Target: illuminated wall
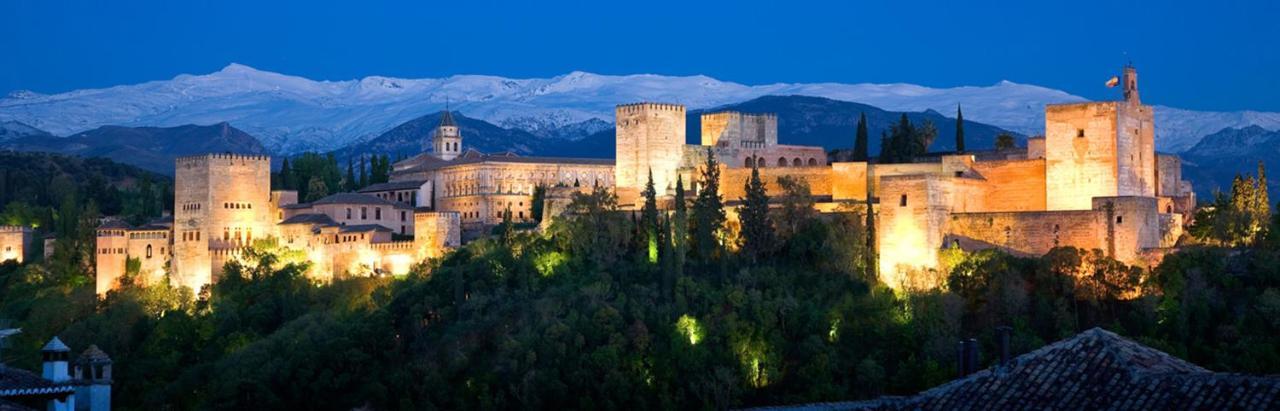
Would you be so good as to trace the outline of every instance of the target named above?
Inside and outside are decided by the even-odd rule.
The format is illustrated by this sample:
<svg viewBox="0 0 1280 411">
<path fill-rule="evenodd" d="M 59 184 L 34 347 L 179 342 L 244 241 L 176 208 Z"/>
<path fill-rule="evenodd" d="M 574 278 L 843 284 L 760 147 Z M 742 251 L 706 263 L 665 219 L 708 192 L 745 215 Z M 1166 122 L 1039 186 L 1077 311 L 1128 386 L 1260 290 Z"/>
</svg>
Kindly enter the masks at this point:
<svg viewBox="0 0 1280 411">
<path fill-rule="evenodd" d="M 684 105 L 657 103 L 636 103 L 616 106 L 615 176 L 614 180 L 620 196 L 637 195 L 645 188 L 650 170 L 659 195 L 666 196 L 673 189 L 684 149 L 686 134 L 686 111 Z"/>
<path fill-rule="evenodd" d="M 25 261 L 28 255 L 32 250 L 32 244 L 33 235 L 31 229 L 27 227 L 15 226 L 0 226 L 0 262 L 11 260 L 21 263 Z"/>
</svg>

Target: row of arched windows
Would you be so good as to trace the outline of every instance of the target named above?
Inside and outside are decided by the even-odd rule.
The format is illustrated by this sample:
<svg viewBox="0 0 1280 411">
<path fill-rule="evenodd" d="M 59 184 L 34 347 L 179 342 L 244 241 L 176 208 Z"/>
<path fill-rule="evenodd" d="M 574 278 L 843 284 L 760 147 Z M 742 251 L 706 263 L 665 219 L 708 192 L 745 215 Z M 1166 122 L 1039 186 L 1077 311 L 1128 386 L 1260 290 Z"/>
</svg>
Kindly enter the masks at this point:
<svg viewBox="0 0 1280 411">
<path fill-rule="evenodd" d="M 816 158 L 810 158 L 806 161 L 798 157 L 789 160 L 784 157 L 780 157 L 772 164 L 777 167 L 796 167 L 809 166 L 811 167 L 819 165 Z M 744 167 L 761 167 L 761 168 L 769 166 L 770 162 L 766 159 L 762 157 L 753 157 L 749 156 L 744 159 Z"/>
</svg>

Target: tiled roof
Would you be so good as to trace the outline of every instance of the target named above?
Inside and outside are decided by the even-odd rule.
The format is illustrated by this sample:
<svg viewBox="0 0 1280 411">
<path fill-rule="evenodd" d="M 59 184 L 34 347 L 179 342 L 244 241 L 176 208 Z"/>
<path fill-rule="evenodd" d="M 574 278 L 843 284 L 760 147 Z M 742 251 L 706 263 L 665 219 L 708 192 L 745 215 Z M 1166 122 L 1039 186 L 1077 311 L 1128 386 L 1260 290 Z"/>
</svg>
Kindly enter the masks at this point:
<svg viewBox="0 0 1280 411">
<path fill-rule="evenodd" d="M 0 368 L 0 398 L 73 392 L 75 388 L 68 384 L 61 384 L 48 380 L 28 371 L 5 366 Z"/>
<path fill-rule="evenodd" d="M 83 352 L 79 357 L 79 360 L 83 362 L 109 362 L 110 360 L 109 356 L 96 345 L 90 345 L 90 347 Z"/>
<path fill-rule="evenodd" d="M 131 225 L 121 220 L 116 220 L 112 220 L 104 223 L 99 226 L 98 229 L 129 229 L 133 227 Z"/>
<path fill-rule="evenodd" d="M 54 336 L 42 349 L 42 352 L 68 352 L 70 351 L 69 347 L 62 342 L 58 337 Z"/>
<path fill-rule="evenodd" d="M 28 407 L 24 405 L 12 402 L 6 401 L 0 398 L 0 411 L 37 411 L 36 409 Z"/>
<path fill-rule="evenodd" d="M 328 216 L 324 214 L 318 214 L 308 213 L 306 214 L 301 214 L 293 216 L 279 223 L 279 225 L 296 224 L 334 225 L 338 224 Z"/>
<path fill-rule="evenodd" d="M 357 193 L 339 193 L 330 195 L 310 203 L 300 204 L 292 209 L 308 208 L 316 205 L 335 204 L 381 205 L 390 206 L 398 208 L 409 208 L 405 204 L 383 199 L 373 195 Z"/>
<path fill-rule="evenodd" d="M 426 182 L 423 180 L 407 180 L 405 181 L 395 181 L 384 183 L 372 184 L 357 191 L 360 193 L 378 192 L 387 191 L 399 190 L 418 189 Z"/>
<path fill-rule="evenodd" d="M 362 225 L 346 225 L 341 227 L 340 232 L 358 232 L 381 231 L 385 231 L 389 232 L 393 230 L 386 227 L 380 225 L 374 224 L 366 224 Z"/>
<path fill-rule="evenodd" d="M 887 397 L 868 401 L 807 404 L 773 409 L 816 410 L 1000 409 L 1055 409 L 1078 410 L 1109 409 L 1274 409 L 1280 406 L 1280 376 L 1255 376 L 1213 372 L 1099 328 L 1094 328 L 1069 339 L 1057 342 L 1011 360 L 1010 364 L 987 369 L 909 397 Z"/>
</svg>

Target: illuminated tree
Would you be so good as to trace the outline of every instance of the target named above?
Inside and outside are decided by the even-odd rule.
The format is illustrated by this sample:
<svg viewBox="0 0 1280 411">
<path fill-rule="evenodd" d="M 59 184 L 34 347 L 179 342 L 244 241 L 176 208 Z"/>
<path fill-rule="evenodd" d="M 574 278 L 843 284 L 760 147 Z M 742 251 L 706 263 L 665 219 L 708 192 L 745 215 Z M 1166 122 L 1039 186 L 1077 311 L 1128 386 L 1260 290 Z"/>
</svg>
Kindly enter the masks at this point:
<svg viewBox="0 0 1280 411">
<path fill-rule="evenodd" d="M 744 204 L 738 208 L 741 230 L 738 240 L 740 253 L 746 256 L 750 261 L 754 262 L 766 257 L 771 253 L 775 246 L 775 230 L 769 216 L 769 201 L 765 185 L 760 179 L 758 167 L 753 167 L 751 176 L 745 183 L 745 196 L 742 200 Z"/>
</svg>

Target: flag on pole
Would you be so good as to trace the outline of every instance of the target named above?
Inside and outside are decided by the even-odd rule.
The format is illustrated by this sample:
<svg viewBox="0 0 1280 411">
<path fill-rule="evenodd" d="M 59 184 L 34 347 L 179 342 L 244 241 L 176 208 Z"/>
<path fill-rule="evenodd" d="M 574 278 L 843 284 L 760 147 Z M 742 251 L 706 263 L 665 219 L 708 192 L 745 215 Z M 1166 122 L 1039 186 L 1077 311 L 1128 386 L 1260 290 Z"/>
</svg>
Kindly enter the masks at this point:
<svg viewBox="0 0 1280 411">
<path fill-rule="evenodd" d="M 1119 77 L 1118 76 L 1114 76 L 1106 82 L 1106 87 L 1111 88 L 1112 88 L 1118 85 L 1119 81 Z"/>
</svg>

